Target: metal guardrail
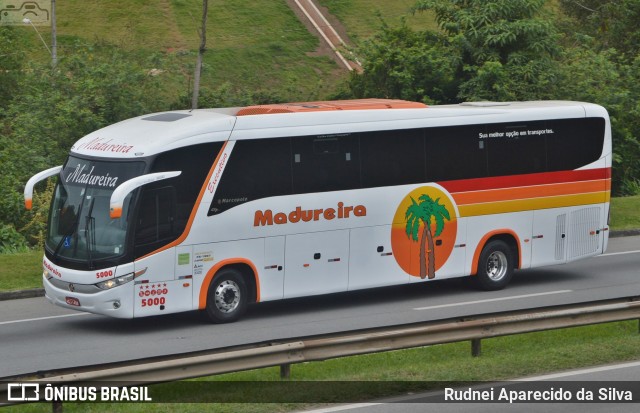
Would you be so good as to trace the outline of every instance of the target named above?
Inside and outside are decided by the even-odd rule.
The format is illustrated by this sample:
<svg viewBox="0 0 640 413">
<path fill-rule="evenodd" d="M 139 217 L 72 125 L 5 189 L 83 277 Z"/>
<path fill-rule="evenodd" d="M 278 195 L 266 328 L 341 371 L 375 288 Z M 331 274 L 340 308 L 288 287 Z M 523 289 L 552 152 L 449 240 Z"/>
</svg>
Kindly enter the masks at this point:
<svg viewBox="0 0 640 413">
<path fill-rule="evenodd" d="M 640 297 L 633 296 L 614 300 L 548 307 L 536 309 L 489 314 L 406 325 L 395 326 L 294 339 L 281 343 L 259 343 L 192 355 L 179 355 L 137 360 L 116 364 L 87 366 L 73 370 L 42 372 L 27 376 L 0 379 L 4 381 L 14 380 L 60 384 L 107 381 L 149 383 L 165 382 L 274 366 L 289 366 L 296 363 L 324 360 L 341 357 L 471 340 L 474 355 L 479 354 L 480 340 L 494 337 L 625 320 L 640 319 Z M 6 392 L 6 385 L 0 392 Z"/>
</svg>

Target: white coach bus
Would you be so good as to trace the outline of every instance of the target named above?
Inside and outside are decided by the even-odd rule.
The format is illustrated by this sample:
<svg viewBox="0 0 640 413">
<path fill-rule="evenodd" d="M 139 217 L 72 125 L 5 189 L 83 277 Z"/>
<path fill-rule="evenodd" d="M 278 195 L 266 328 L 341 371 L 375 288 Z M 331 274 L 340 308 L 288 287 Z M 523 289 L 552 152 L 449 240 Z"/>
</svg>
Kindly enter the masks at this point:
<svg viewBox="0 0 640 413">
<path fill-rule="evenodd" d="M 484 102 L 429 107 L 408 101 L 368 99 L 362 100 L 298 103 L 158 113 L 127 120 L 89 134 L 74 145 L 65 164 L 34 175 L 25 186 L 25 204 L 30 209 L 34 183 L 52 176 L 59 177 L 50 210 L 43 268 L 43 282 L 48 300 L 63 307 L 121 318 L 130 318 L 193 310 L 204 310 L 214 322 L 238 320 L 249 303 L 465 276 L 470 276 L 482 289 L 502 289 L 512 277 L 513 270 L 562 263 L 603 253 L 607 246 L 612 154 L 609 118 L 605 109 L 595 104 L 557 101 L 500 103 Z"/>
</svg>

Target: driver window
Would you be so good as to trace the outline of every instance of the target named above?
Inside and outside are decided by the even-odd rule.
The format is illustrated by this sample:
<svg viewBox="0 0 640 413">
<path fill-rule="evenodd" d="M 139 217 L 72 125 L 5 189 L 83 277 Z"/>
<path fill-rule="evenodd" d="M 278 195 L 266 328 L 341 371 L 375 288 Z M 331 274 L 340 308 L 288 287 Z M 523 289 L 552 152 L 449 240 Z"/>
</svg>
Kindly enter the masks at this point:
<svg viewBox="0 0 640 413">
<path fill-rule="evenodd" d="M 144 190 L 141 196 L 140 209 L 136 226 L 135 245 L 141 246 L 163 241 L 176 235 L 174 229 L 175 205 L 175 189 L 172 187 L 165 187 L 156 189 Z"/>
</svg>

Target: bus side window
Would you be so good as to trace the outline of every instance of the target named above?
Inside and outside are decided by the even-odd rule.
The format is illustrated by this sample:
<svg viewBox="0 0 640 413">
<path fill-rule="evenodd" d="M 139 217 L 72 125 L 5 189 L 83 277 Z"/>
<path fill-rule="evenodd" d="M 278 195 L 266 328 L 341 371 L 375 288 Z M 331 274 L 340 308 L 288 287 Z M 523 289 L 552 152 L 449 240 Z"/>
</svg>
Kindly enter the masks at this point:
<svg viewBox="0 0 640 413">
<path fill-rule="evenodd" d="M 427 128 L 425 140 L 427 173 L 427 181 L 444 181 L 462 179 L 487 177 L 487 146 L 484 137 L 486 131 L 484 125 L 468 125 L 462 126 Z"/>
<path fill-rule="evenodd" d="M 138 218 L 136 225 L 135 244 L 138 246 L 161 242 L 171 238 L 175 235 L 174 225 L 176 206 L 176 195 L 174 187 L 165 187 L 154 189 L 145 189 L 141 196 Z"/>
<path fill-rule="evenodd" d="M 290 195 L 292 190 L 291 165 L 291 144 L 289 138 L 277 138 L 273 139 L 242 140 L 236 141 L 208 212 L 209 216 L 218 214 L 241 204 L 258 199 L 275 196 Z"/>
<path fill-rule="evenodd" d="M 362 184 L 364 188 L 422 183 L 425 179 L 425 166 L 424 133 L 422 129 L 411 129 L 407 130 L 399 130 L 359 133 L 360 145 Z"/>
<path fill-rule="evenodd" d="M 605 120 L 602 118 L 581 118 L 577 119 L 569 119 L 551 120 L 546 122 L 546 128 L 554 132 L 546 136 L 548 162 L 550 171 L 572 170 L 589 164 L 600 158 L 603 146 L 605 130 Z"/>
<path fill-rule="evenodd" d="M 185 230 L 201 189 L 206 182 L 207 176 L 217 155 L 222 147 L 221 141 L 178 148 L 158 154 L 153 161 L 149 172 L 182 171 L 179 176 L 163 181 L 145 186 L 141 192 L 142 197 L 135 220 L 135 256 L 142 256 L 178 238 Z"/>
<path fill-rule="evenodd" d="M 490 176 L 504 176 L 543 172 L 547 172 L 547 161 L 545 135 L 546 130 L 544 121 L 532 121 L 527 123 L 509 124 L 487 124 L 487 132 L 489 136 L 487 140 L 488 146 L 488 163 Z"/>
<path fill-rule="evenodd" d="M 360 188 L 360 170 L 358 140 L 356 136 L 342 135 L 331 135 L 329 136 L 315 136 L 296 138 L 292 139 L 292 147 L 293 155 L 291 159 L 293 166 L 293 191 L 298 194 L 316 192 L 336 191 Z"/>
</svg>

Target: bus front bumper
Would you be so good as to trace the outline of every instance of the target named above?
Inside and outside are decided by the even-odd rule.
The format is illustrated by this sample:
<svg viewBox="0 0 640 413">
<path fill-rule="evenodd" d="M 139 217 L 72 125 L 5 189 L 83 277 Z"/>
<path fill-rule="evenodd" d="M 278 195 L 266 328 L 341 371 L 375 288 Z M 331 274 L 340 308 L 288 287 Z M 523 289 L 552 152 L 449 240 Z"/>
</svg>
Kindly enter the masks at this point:
<svg viewBox="0 0 640 413">
<path fill-rule="evenodd" d="M 56 279 L 50 280 L 43 274 L 43 282 L 46 298 L 52 303 L 58 306 L 74 310 L 109 316 L 116 318 L 122 318 L 129 319 L 133 318 L 133 306 L 134 282 L 130 282 L 113 288 L 108 290 L 91 289 L 89 285 L 77 285 Z M 86 294 L 86 290 L 92 291 Z"/>
</svg>

